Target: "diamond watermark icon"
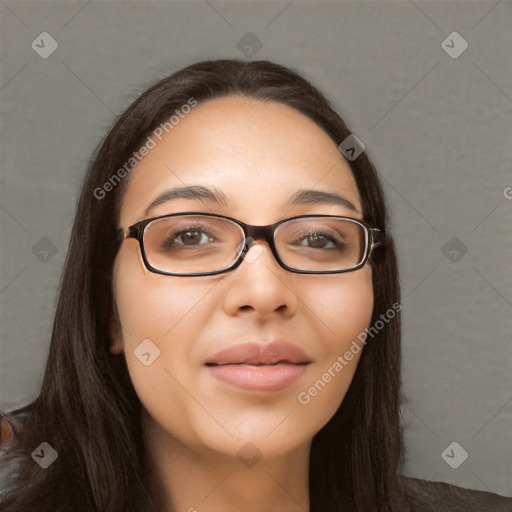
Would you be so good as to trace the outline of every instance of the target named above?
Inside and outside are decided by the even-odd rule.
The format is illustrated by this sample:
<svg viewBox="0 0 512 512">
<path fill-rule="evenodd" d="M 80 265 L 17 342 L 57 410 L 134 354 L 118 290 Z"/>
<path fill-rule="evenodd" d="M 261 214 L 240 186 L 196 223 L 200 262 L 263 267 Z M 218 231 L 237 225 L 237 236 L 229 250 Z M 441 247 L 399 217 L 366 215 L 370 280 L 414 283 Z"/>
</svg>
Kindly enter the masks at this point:
<svg viewBox="0 0 512 512">
<path fill-rule="evenodd" d="M 39 35 L 32 41 L 31 46 L 32 48 L 41 58 L 46 59 L 52 55 L 58 48 L 58 44 L 56 40 L 47 32 L 43 32 Z"/>
<path fill-rule="evenodd" d="M 262 457 L 262 454 L 254 444 L 249 442 L 244 445 L 237 453 L 237 456 L 244 465 L 249 468 L 253 467 Z"/>
<path fill-rule="evenodd" d="M 462 55 L 467 49 L 469 45 L 467 41 L 457 32 L 452 32 L 441 44 L 441 46 L 446 53 L 453 59 L 456 59 Z"/>
<path fill-rule="evenodd" d="M 468 453 L 458 442 L 454 441 L 443 450 L 441 457 L 452 469 L 456 469 L 462 465 L 468 457 Z"/>
<path fill-rule="evenodd" d="M 34 461 L 45 470 L 47 468 L 57 459 L 58 455 L 57 451 L 47 442 L 42 442 L 32 453 L 31 455 Z"/>
<path fill-rule="evenodd" d="M 346 158 L 350 161 L 356 160 L 365 149 L 364 144 L 356 135 L 352 134 L 347 137 L 339 144 L 338 148 Z"/>
<path fill-rule="evenodd" d="M 144 366 L 149 366 L 160 356 L 161 352 L 157 345 L 149 339 L 144 339 L 134 350 L 134 354 Z"/>
<path fill-rule="evenodd" d="M 46 237 L 42 237 L 32 248 L 32 252 L 41 262 L 45 263 L 49 261 L 57 252 L 57 248 L 50 239 Z"/>
<path fill-rule="evenodd" d="M 442 248 L 442 253 L 453 263 L 460 261 L 468 251 L 467 247 L 461 240 L 456 237 L 452 237 Z"/>
<path fill-rule="evenodd" d="M 240 52 L 247 58 L 251 58 L 259 52 L 263 45 L 261 41 L 251 32 L 248 32 L 238 41 L 236 45 Z"/>
</svg>

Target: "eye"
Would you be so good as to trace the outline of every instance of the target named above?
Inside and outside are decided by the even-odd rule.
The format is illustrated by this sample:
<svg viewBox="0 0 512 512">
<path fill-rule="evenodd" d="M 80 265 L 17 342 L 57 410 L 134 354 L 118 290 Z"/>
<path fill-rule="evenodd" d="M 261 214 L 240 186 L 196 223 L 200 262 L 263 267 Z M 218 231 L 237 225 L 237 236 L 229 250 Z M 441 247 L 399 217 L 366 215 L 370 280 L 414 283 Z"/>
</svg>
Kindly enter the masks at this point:
<svg viewBox="0 0 512 512">
<path fill-rule="evenodd" d="M 206 245 L 214 240 L 214 236 L 209 232 L 203 229 L 202 226 L 191 226 L 184 229 L 177 230 L 170 233 L 162 242 L 161 247 L 164 250 L 180 247 L 198 247 Z"/>
<path fill-rule="evenodd" d="M 344 244 L 343 241 L 330 233 L 326 232 L 310 231 L 302 234 L 294 240 L 293 244 L 309 248 L 330 250 L 343 248 Z M 308 242 L 306 244 L 301 242 Z"/>
</svg>

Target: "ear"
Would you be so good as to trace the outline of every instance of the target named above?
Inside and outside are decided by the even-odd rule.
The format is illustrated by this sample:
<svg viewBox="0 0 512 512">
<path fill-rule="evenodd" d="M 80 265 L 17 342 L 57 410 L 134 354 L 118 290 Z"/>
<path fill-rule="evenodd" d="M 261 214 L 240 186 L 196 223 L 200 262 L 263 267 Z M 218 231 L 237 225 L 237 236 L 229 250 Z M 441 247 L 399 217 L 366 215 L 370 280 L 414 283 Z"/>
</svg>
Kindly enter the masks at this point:
<svg viewBox="0 0 512 512">
<path fill-rule="evenodd" d="M 114 355 L 118 355 L 122 353 L 124 349 L 124 345 L 122 337 L 122 330 L 116 305 L 114 302 L 112 309 L 112 314 L 110 324 L 110 344 L 109 348 L 110 352 Z"/>
</svg>

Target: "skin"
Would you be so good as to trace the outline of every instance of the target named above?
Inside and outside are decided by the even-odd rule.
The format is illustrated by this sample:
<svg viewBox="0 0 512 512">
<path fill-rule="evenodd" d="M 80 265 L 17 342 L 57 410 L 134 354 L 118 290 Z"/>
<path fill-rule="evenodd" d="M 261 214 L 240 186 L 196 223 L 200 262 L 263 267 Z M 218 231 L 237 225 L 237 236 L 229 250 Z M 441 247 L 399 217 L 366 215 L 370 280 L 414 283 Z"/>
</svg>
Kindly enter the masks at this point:
<svg viewBox="0 0 512 512">
<path fill-rule="evenodd" d="M 165 276 L 149 272 L 143 264 L 137 240 L 127 238 L 121 246 L 114 266 L 114 294 L 120 323 L 112 326 L 111 353 L 124 353 L 133 384 L 143 406 L 143 422 L 147 435 L 147 451 L 158 475 L 155 485 L 164 495 L 166 512 L 261 511 L 266 510 L 309 511 L 308 470 L 312 438 L 335 413 L 349 388 L 361 351 L 306 405 L 296 399 L 326 372 L 370 323 L 373 305 L 373 294 L 370 265 L 346 274 L 316 275 L 294 274 L 280 267 L 263 239 L 249 250 L 259 252 L 254 261 L 217 276 L 187 277 Z M 196 199 L 176 199 L 156 207 L 149 216 L 185 211 L 212 212 L 231 216 L 250 224 L 265 225 L 296 215 L 319 213 L 362 218 L 360 197 L 350 167 L 328 135 L 306 116 L 284 104 L 233 96 L 200 103 L 166 135 L 132 172 L 119 215 L 120 227 L 127 227 L 143 219 L 145 209 L 161 193 L 171 187 L 195 184 L 212 185 L 226 193 L 228 204 L 220 206 Z M 245 391 L 216 380 L 203 365 L 216 351 L 246 340 L 265 342 L 280 338 L 301 346 L 312 360 L 304 375 L 281 391 Z M 313 204 L 290 206 L 284 204 L 299 187 L 339 193 L 357 205 L 358 213 L 338 205 Z M 134 349 L 148 337 L 162 352 L 150 366 L 145 366 L 134 356 Z M 249 468 L 236 455 L 248 442 L 255 446 L 262 458 Z"/>
</svg>

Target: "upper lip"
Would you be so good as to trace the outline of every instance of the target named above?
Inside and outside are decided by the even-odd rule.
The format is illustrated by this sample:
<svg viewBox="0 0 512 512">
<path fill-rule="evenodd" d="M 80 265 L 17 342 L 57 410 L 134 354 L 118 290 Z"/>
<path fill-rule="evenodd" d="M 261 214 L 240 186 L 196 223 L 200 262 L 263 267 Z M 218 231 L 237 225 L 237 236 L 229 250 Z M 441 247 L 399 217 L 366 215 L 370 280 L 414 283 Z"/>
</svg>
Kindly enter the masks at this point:
<svg viewBox="0 0 512 512">
<path fill-rule="evenodd" d="M 279 340 L 264 344 L 253 342 L 247 342 L 234 345 L 219 351 L 211 358 L 206 361 L 205 365 L 249 364 L 254 365 L 268 365 L 280 363 L 301 364 L 306 364 L 312 361 L 303 349 L 288 342 Z"/>
</svg>

